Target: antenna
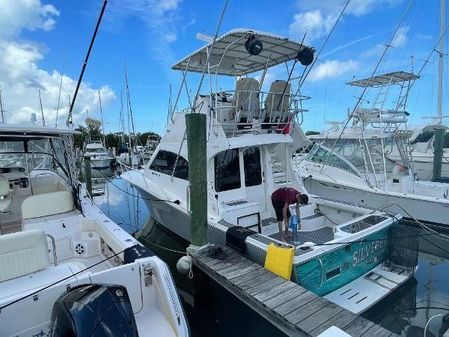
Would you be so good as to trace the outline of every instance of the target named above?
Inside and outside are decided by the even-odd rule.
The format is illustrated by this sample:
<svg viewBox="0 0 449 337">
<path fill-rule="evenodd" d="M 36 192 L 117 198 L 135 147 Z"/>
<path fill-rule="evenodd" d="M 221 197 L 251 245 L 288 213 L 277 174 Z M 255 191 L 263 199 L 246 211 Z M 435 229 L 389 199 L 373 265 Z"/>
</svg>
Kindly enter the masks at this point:
<svg viewBox="0 0 449 337">
<path fill-rule="evenodd" d="M 43 105 L 42 107 L 41 93 L 40 89 L 38 91 L 39 95 L 39 99 L 41 114 L 43 127 L 44 126 L 46 125 L 44 116 Z"/>
<path fill-rule="evenodd" d="M 82 79 L 86 68 L 87 64 L 92 48 L 95 38 L 99 28 L 108 0 L 104 0 L 104 2 L 98 19 L 96 25 L 90 44 L 88 48 L 87 54 L 85 58 L 77 84 L 74 94 L 73 100 L 71 102 L 68 114 L 67 121 L 67 126 L 71 126 L 73 122 L 72 119 L 72 115 L 73 109 L 77 96 Z"/>
</svg>

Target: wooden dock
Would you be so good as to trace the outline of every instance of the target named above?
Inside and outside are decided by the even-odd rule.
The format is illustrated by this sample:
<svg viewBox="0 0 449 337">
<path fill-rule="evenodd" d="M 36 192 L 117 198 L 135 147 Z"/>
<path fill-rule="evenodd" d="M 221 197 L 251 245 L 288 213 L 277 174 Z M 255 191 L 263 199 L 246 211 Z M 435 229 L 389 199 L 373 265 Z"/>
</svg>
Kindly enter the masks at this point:
<svg viewBox="0 0 449 337">
<path fill-rule="evenodd" d="M 188 249 L 189 253 L 193 259 L 194 265 L 219 284 L 246 304 L 279 329 L 289 336 L 317 336 L 332 326 L 336 326 L 351 336 L 375 337 L 392 337 L 397 335 L 341 307 L 318 296 L 295 283 L 286 280 L 270 272 L 258 264 L 246 258 L 240 253 L 228 247 L 222 249 L 222 254 L 213 254 L 215 247 L 211 246 L 201 250 Z"/>
</svg>

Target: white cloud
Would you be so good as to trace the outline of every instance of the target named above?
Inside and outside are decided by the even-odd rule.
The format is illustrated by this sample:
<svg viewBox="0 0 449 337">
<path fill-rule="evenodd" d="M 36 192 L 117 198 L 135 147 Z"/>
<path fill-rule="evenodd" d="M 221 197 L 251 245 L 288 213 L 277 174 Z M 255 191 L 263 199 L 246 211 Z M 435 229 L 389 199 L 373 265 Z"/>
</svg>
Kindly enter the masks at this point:
<svg viewBox="0 0 449 337">
<path fill-rule="evenodd" d="M 0 0 L 0 38 L 10 38 L 19 35 L 23 29 L 33 30 L 42 29 L 46 31 L 52 30 L 55 24 L 55 19 L 59 16 L 59 12 L 53 5 L 42 5 L 39 0 Z"/>
<path fill-rule="evenodd" d="M 40 0 L 18 0 L 12 1 L 0 0 L 0 5 L 2 9 L 0 13 L 0 84 L 7 123 L 26 123 L 30 121 L 31 113 L 36 113 L 40 124 L 41 116 L 38 91 L 41 90 L 42 103 L 46 122 L 50 125 L 55 124 L 60 81 L 62 76 L 62 87 L 58 122 L 59 126 L 64 126 L 69 108 L 69 95 L 73 95 L 76 84 L 76 80 L 62 74 L 56 70 L 47 71 L 39 67 L 39 63 L 44 57 L 46 47 L 31 41 L 21 41 L 21 32 L 25 30 L 39 30 L 49 31 L 55 27 L 55 19 L 59 16 L 59 11 L 51 5 L 41 4 Z M 99 110 L 97 89 L 83 82 L 80 88 L 74 110 L 73 120 L 75 125 L 83 122 L 87 110 L 94 112 Z M 107 86 L 100 88 L 102 102 L 105 106 L 115 99 L 114 92 Z"/>
<path fill-rule="evenodd" d="M 308 77 L 308 80 L 313 82 L 314 81 L 324 80 L 339 77 L 350 72 L 356 71 L 359 67 L 359 63 L 353 60 L 342 61 L 334 60 L 330 60 L 323 63 L 318 64 L 313 68 Z"/>
<path fill-rule="evenodd" d="M 181 17 L 179 11 L 179 6 L 182 0 L 149 0 L 145 1 L 139 0 L 122 0 L 109 8 L 108 16 L 106 17 L 107 29 L 115 30 L 119 27 L 123 26 L 128 19 L 137 18 L 143 22 L 146 27 L 149 34 L 150 42 L 150 47 L 155 58 L 170 65 L 174 60 L 170 46 L 171 43 L 177 40 L 179 32 L 185 27 L 180 23 Z"/>
<path fill-rule="evenodd" d="M 394 6 L 402 2 L 402 0 L 352 0 L 349 4 L 347 9 L 346 9 L 345 13 L 349 15 L 362 16 L 367 14 L 377 9 L 382 8 Z M 339 13 L 347 1 L 347 0 L 298 0 L 297 2 L 297 6 L 300 10 L 304 11 L 319 10 L 325 13 Z"/>
<path fill-rule="evenodd" d="M 309 43 L 328 34 L 345 5 L 348 0 L 298 0 L 297 5 L 300 12 L 293 15 L 293 22 L 289 25 L 290 36 L 297 40 L 303 36 L 307 32 L 306 40 Z M 386 6 L 393 6 L 401 2 L 401 0 L 352 0 L 344 12 L 344 16 L 352 15 L 358 17 L 363 16 Z"/>
<path fill-rule="evenodd" d="M 409 28 L 408 26 L 404 26 L 399 28 L 394 37 L 391 44 L 392 46 L 393 47 L 398 48 L 404 46 L 407 40 L 407 33 L 409 32 Z"/>
<path fill-rule="evenodd" d="M 336 18 L 332 15 L 323 15 L 321 11 L 317 10 L 296 14 L 295 14 L 292 22 L 289 27 L 290 35 L 293 39 L 297 40 L 302 41 L 304 34 L 306 34 L 306 38 L 305 41 L 309 42 L 321 37 L 327 34 L 330 30 Z"/>
</svg>

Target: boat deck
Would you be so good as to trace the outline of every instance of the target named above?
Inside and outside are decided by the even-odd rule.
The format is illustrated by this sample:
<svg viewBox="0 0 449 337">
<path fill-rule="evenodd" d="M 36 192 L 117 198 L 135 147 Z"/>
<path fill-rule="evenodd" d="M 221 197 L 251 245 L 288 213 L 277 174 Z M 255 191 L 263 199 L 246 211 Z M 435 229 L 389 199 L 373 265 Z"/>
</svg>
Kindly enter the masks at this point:
<svg viewBox="0 0 449 337">
<path fill-rule="evenodd" d="M 286 280 L 270 272 L 258 264 L 249 260 L 236 251 L 228 247 L 223 248 L 218 255 L 212 245 L 208 248 L 197 250 L 189 249 L 189 253 L 192 257 L 195 265 L 198 268 L 286 334 L 290 336 L 317 336 L 333 326 L 337 327 L 351 336 L 360 336 L 367 337 L 372 336 L 393 337 L 397 335 L 361 317 L 354 314 L 323 298 L 318 296 L 295 283 Z"/>
</svg>

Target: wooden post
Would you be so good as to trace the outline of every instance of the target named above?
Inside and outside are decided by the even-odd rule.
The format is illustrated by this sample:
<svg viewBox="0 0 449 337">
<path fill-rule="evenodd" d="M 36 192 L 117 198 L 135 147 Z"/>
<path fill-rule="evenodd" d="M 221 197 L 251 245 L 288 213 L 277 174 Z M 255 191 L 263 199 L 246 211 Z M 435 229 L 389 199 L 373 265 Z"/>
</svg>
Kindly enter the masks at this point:
<svg viewBox="0 0 449 337">
<path fill-rule="evenodd" d="M 92 183 L 91 166 L 91 162 L 90 157 L 85 157 L 84 160 L 84 167 L 86 184 L 86 188 L 90 196 L 92 196 Z"/>
<path fill-rule="evenodd" d="M 446 132 L 444 128 L 439 128 L 434 130 L 434 151 L 433 168 L 432 181 L 437 181 L 441 178 L 442 164 L 442 160 L 444 152 L 444 148 L 445 134 Z"/>
<path fill-rule="evenodd" d="M 190 204 L 191 218 L 190 216 L 192 245 L 199 246 L 206 244 L 207 240 L 207 167 L 206 124 L 206 115 L 199 113 L 190 113 L 185 115 L 188 153 L 190 196 Z"/>
</svg>

